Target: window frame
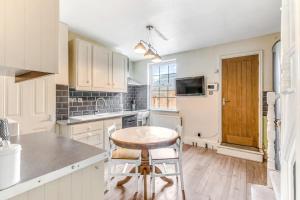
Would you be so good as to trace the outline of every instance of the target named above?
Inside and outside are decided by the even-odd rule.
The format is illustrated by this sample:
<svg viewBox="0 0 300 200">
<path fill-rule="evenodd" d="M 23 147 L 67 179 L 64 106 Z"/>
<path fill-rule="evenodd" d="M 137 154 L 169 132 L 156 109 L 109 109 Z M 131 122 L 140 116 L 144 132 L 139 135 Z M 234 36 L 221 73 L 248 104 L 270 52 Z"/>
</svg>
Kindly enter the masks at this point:
<svg viewBox="0 0 300 200">
<path fill-rule="evenodd" d="M 148 94 L 149 104 L 149 108 L 150 110 L 159 111 L 177 111 L 177 107 L 176 100 L 177 102 L 176 90 L 176 86 L 177 68 L 177 63 L 175 59 L 171 60 L 166 60 L 159 63 L 149 63 L 148 66 L 148 82 L 149 90 Z M 159 93 L 159 98 L 166 98 L 167 100 L 167 107 L 165 107 L 161 108 L 159 104 L 159 108 L 153 108 L 152 105 L 153 98 L 152 97 L 153 88 L 152 86 L 153 76 L 157 76 L 159 77 L 159 81 L 161 80 L 160 77 L 161 76 L 160 72 L 160 70 L 158 75 L 153 75 L 152 71 L 152 67 L 155 66 L 159 65 L 159 71 L 161 65 L 166 65 L 164 64 L 168 64 L 168 74 L 167 72 L 168 80 L 168 84 L 170 79 L 170 74 L 173 75 L 171 74 L 175 75 L 175 86 L 174 90 L 169 90 L 169 88 L 166 88 L 168 89 L 163 91 L 166 91 L 167 95 L 166 97 L 161 97 Z M 170 63 L 174 63 L 176 68 L 176 72 L 174 73 L 170 73 L 169 65 Z M 171 98 L 175 99 L 175 108 L 169 108 L 169 99 L 173 99 Z M 175 92 L 174 97 L 169 97 L 169 95 L 168 95 L 170 91 L 174 91 Z M 160 89 L 157 91 L 160 93 Z"/>
</svg>

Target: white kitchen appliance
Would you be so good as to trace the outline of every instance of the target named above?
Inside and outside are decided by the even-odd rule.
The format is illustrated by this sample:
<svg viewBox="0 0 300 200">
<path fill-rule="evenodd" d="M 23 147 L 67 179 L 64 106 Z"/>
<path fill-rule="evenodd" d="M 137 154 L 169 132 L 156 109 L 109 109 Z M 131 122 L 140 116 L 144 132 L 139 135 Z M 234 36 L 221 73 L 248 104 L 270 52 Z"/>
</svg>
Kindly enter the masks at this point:
<svg viewBox="0 0 300 200">
<path fill-rule="evenodd" d="M 19 182 L 20 180 L 20 172 L 21 152 L 21 145 L 17 144 L 9 144 L 9 142 L 0 140 L 0 190 L 6 189 L 7 188 Z"/>
</svg>

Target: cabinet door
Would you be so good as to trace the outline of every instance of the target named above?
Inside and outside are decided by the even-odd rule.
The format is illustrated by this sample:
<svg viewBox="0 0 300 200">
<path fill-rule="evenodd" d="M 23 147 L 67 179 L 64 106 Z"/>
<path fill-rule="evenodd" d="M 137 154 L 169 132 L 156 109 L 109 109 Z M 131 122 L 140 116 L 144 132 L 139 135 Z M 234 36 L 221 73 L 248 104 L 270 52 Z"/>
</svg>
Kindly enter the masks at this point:
<svg viewBox="0 0 300 200">
<path fill-rule="evenodd" d="M 25 32 L 22 34 L 25 34 L 25 64 L 26 68 L 31 69 L 41 69 L 41 25 L 42 21 L 41 14 L 41 0 L 25 0 Z M 19 13 L 15 13 L 16 16 Z"/>
<path fill-rule="evenodd" d="M 111 86 L 111 74 L 111 67 L 110 62 L 111 56 L 111 52 L 105 48 L 98 46 L 94 45 L 93 47 L 92 66 L 92 88 L 93 90 L 102 91 L 109 91 L 109 90 Z"/>
<path fill-rule="evenodd" d="M 58 186 L 58 182 L 57 180 L 46 184 L 45 187 L 45 200 L 58 200 L 58 190 L 59 190 Z"/>
<path fill-rule="evenodd" d="M 115 53 L 114 51 L 113 56 L 113 84 L 113 89 L 114 87 L 115 91 L 122 92 L 126 92 L 127 90 L 127 58 L 124 56 L 118 53 Z"/>
<path fill-rule="evenodd" d="M 25 23 L 24 17 L 25 13 L 25 0 L 6 0 L 6 7 L 5 18 L 6 22 L 5 37 L 5 64 L 6 66 L 19 68 L 24 66 L 25 62 L 25 45 L 24 41 Z"/>
<path fill-rule="evenodd" d="M 58 74 L 55 75 L 56 83 L 56 84 L 67 85 L 69 84 L 69 80 L 68 63 L 68 27 L 66 24 L 60 23 L 59 24 L 59 56 L 58 60 L 59 64 L 59 69 Z"/>
<path fill-rule="evenodd" d="M 90 200 L 100 200 L 104 199 L 104 164 L 103 162 L 99 162 L 91 167 L 90 170 L 91 176 L 91 191 Z"/>
<path fill-rule="evenodd" d="M 44 186 L 40 186 L 42 187 L 38 187 L 28 192 L 28 199 L 31 200 L 44 200 L 45 198 L 45 193 Z"/>
<path fill-rule="evenodd" d="M 40 0 L 42 6 L 40 6 L 41 14 L 41 20 L 42 18 L 41 25 L 41 68 L 40 70 L 42 71 L 54 73 L 58 73 L 58 44 L 59 16 L 59 0 Z"/>
<path fill-rule="evenodd" d="M 5 14 L 6 4 L 6 0 L 0 0 L 0 67 L 5 65 L 4 58 L 5 53 L 4 49 L 6 48 L 4 48 L 5 42 Z"/>
<path fill-rule="evenodd" d="M 81 40 L 77 40 L 77 44 L 76 48 L 77 52 L 77 58 L 76 62 L 77 72 L 76 74 L 77 78 L 77 89 L 84 90 L 90 90 L 91 88 L 91 77 L 92 73 L 91 60 L 91 44 L 87 42 Z"/>
</svg>

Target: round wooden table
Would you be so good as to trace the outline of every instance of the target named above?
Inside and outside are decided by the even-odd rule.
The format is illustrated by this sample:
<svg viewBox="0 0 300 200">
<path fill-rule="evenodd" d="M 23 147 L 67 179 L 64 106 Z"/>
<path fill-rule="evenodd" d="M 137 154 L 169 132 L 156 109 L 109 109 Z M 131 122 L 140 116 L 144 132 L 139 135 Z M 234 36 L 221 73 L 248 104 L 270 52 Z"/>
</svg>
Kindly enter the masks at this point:
<svg viewBox="0 0 300 200">
<path fill-rule="evenodd" d="M 173 130 L 166 128 L 150 126 L 144 126 L 140 127 L 134 127 L 122 129 L 118 130 L 111 135 L 111 139 L 117 146 L 129 149 L 137 149 L 141 150 L 142 162 L 141 166 L 139 167 L 139 171 L 144 177 L 144 199 L 148 198 L 147 197 L 147 176 L 151 171 L 151 167 L 149 161 L 149 149 L 155 149 L 167 147 L 175 144 L 179 136 L 177 132 Z M 128 182 L 132 177 L 126 177 L 125 179 L 118 182 L 117 185 L 120 186 Z M 165 177 L 161 177 L 161 179 L 171 184 L 174 182 L 170 179 Z M 155 166 L 156 173 L 161 173 L 161 170 Z M 131 173 L 135 171 L 135 168 L 130 170 Z"/>
</svg>

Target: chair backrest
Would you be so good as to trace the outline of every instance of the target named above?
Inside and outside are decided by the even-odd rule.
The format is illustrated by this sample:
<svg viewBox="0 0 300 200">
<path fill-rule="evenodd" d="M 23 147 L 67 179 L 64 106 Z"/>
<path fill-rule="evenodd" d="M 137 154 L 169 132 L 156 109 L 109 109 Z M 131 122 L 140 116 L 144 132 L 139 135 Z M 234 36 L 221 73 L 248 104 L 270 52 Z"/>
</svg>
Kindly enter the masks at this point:
<svg viewBox="0 0 300 200">
<path fill-rule="evenodd" d="M 149 117 L 150 113 L 148 110 L 147 112 L 143 112 L 142 117 L 142 126 L 146 125 L 147 124 L 147 120 Z"/>
<path fill-rule="evenodd" d="M 177 144 L 176 144 L 179 149 L 180 149 L 181 152 L 182 148 L 182 132 L 183 128 L 182 125 L 177 125 L 175 129 L 176 132 L 178 133 L 179 137 L 177 140 Z"/>
<path fill-rule="evenodd" d="M 110 153 L 116 148 L 116 146 L 111 139 L 111 135 L 116 131 L 116 125 L 114 124 L 112 125 L 107 128 L 107 132 L 109 141 L 108 144 L 109 142 L 109 147 L 108 149 Z"/>
</svg>

